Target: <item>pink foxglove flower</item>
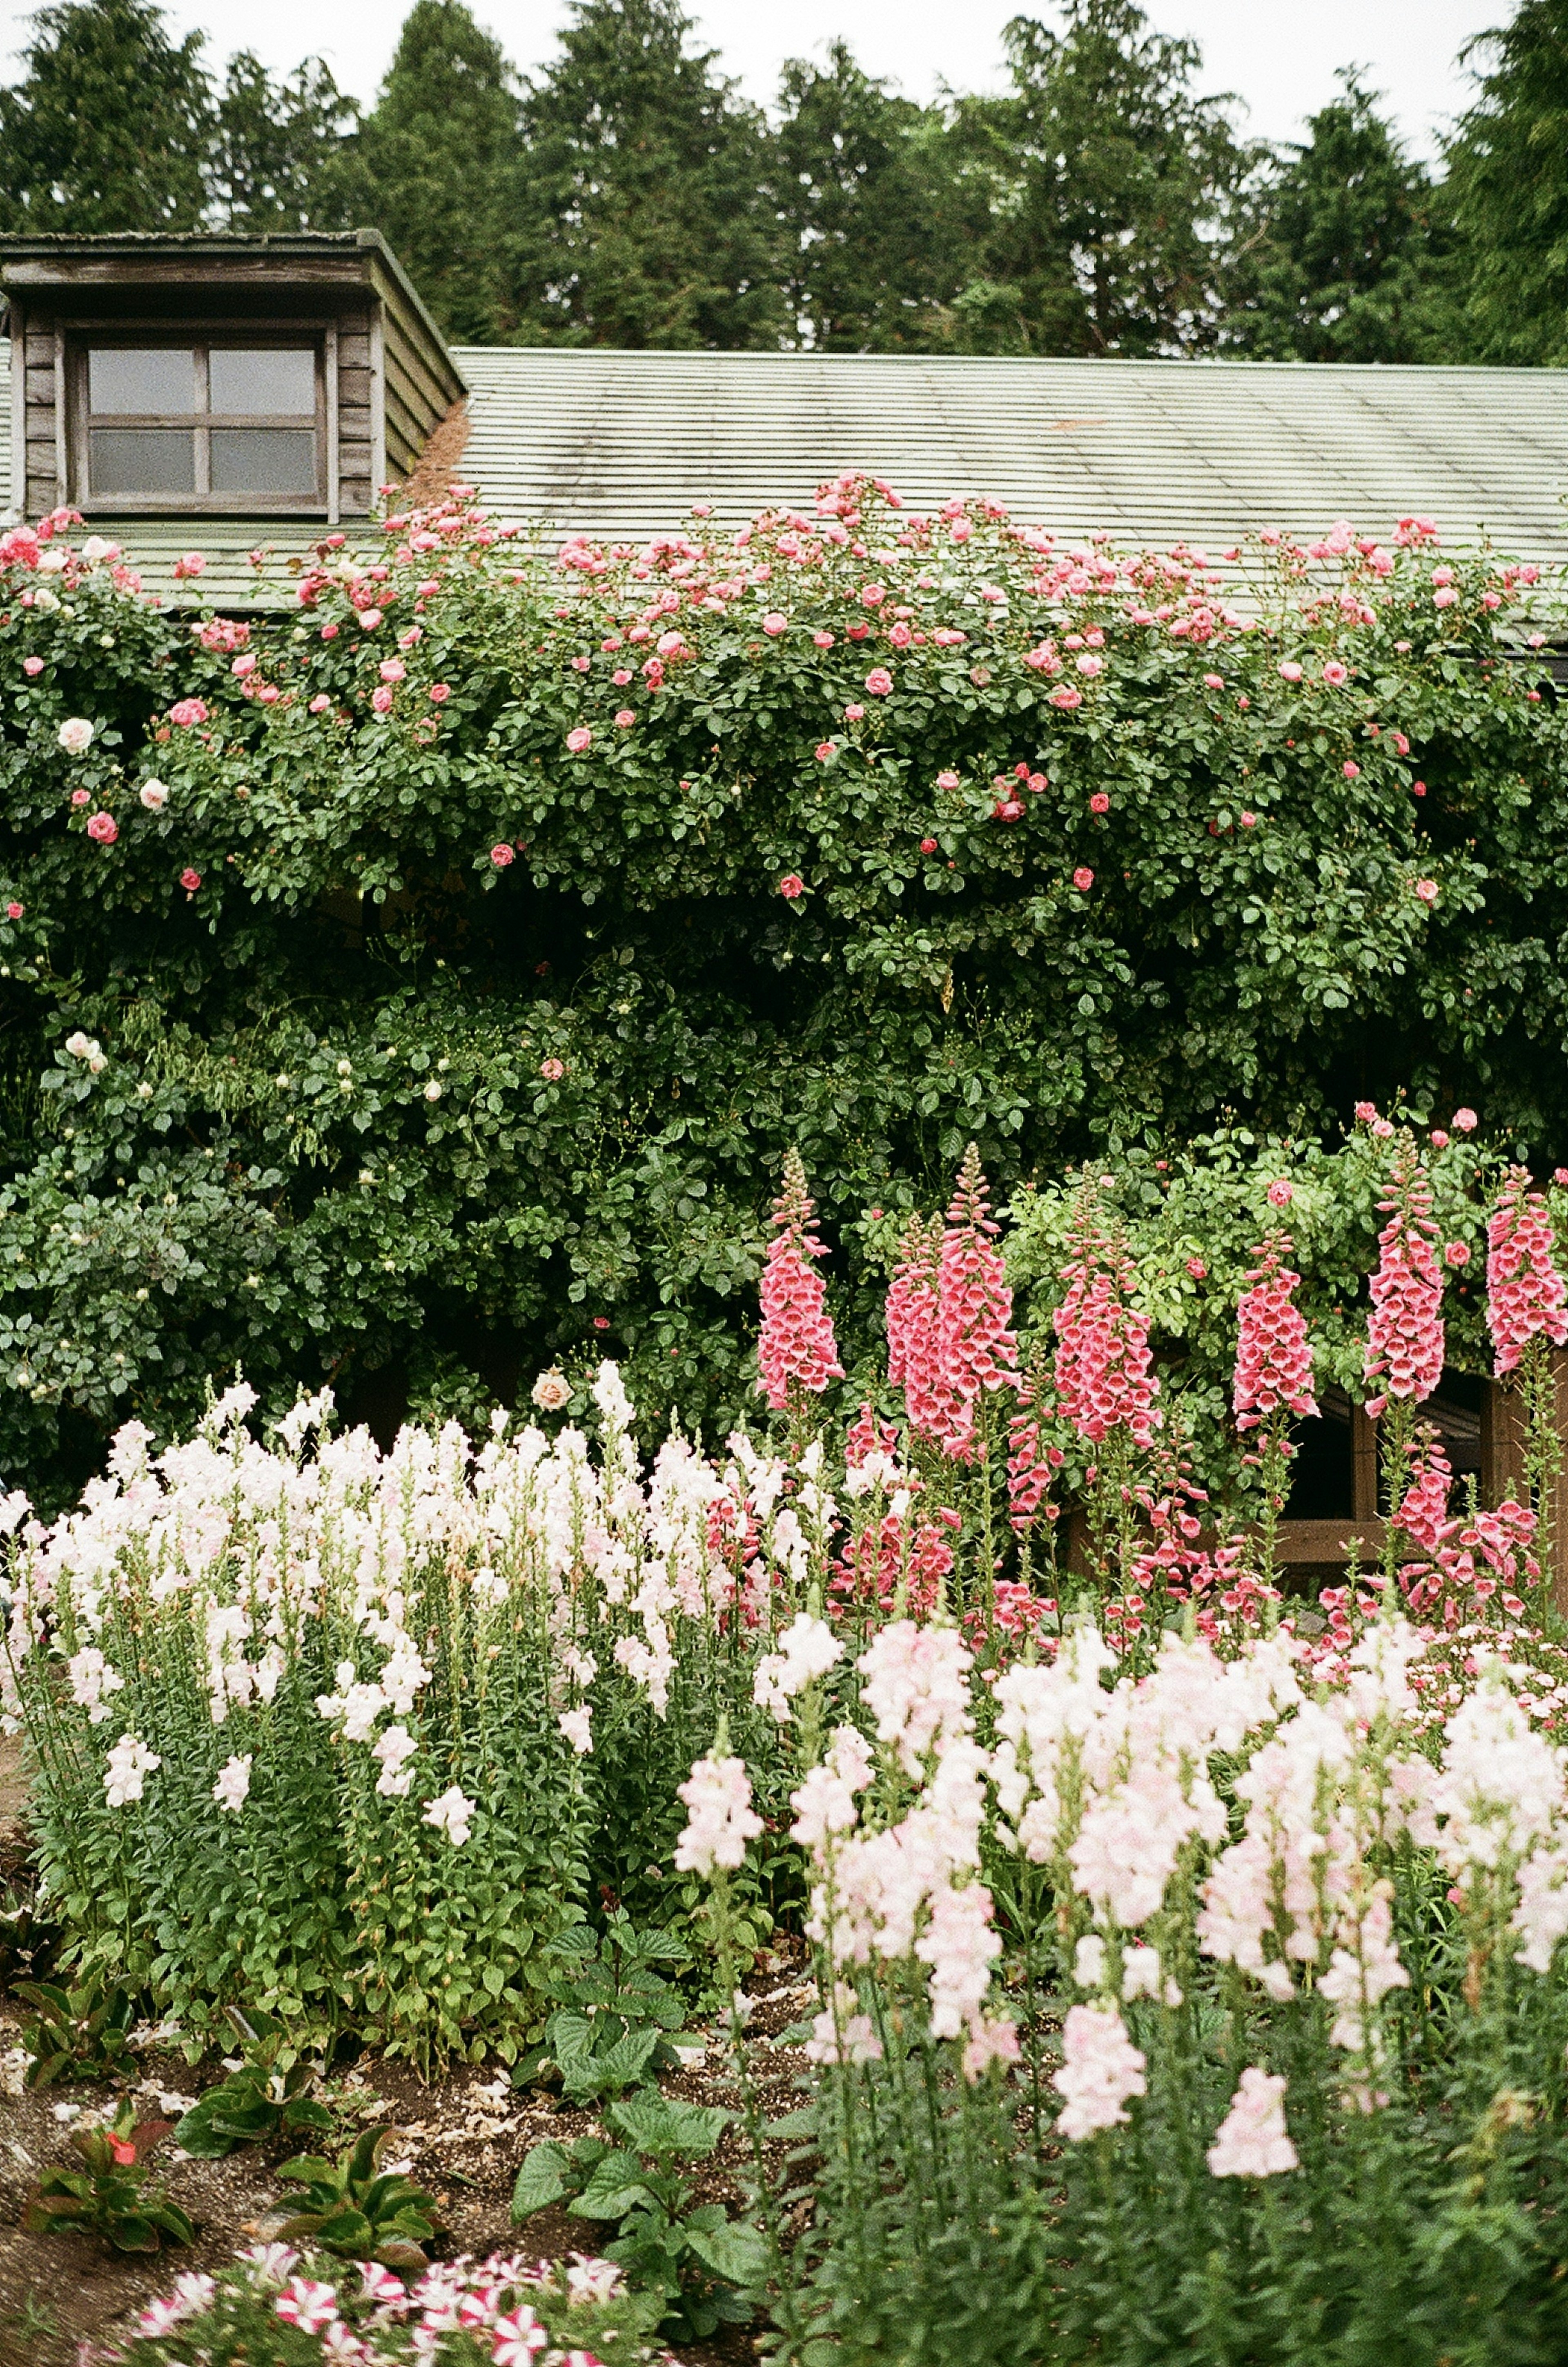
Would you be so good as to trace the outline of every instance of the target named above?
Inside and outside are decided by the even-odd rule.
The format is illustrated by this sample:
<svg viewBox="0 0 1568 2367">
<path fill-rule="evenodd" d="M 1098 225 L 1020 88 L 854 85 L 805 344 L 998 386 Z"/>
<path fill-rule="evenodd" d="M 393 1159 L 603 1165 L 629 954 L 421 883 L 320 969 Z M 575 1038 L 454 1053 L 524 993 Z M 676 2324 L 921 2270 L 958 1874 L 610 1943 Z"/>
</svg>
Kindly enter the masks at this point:
<svg viewBox="0 0 1568 2367">
<path fill-rule="evenodd" d="M 830 1380 L 843 1377 L 831 1320 L 825 1308 L 825 1285 L 814 1263 L 823 1246 L 811 1231 L 813 1209 L 799 1153 L 792 1148 L 785 1157 L 783 1188 L 773 1217 L 777 1234 L 768 1251 L 761 1285 L 762 1323 L 759 1343 L 760 1384 L 774 1411 L 784 1409 L 789 1401 L 792 1382 L 814 1395 L 821 1395 Z"/>
<path fill-rule="evenodd" d="M 1557 1347 L 1568 1343 L 1568 1290 L 1555 1263 L 1552 1228 L 1542 1194 L 1532 1190 L 1527 1169 L 1510 1167 L 1498 1203 L 1488 1222 L 1487 1320 L 1495 1350 L 1495 1372 L 1499 1377 L 1516 1368 L 1530 1340 L 1542 1335 Z"/>
<path fill-rule="evenodd" d="M 1092 1197 L 1086 1191 L 1074 1223 L 1071 1259 L 1061 1274 L 1069 1286 L 1053 1319 L 1057 1340 L 1054 1366 L 1060 1410 L 1082 1437 L 1097 1443 L 1122 1426 L 1137 1445 L 1149 1446 L 1158 1418 L 1154 1406 L 1159 1385 L 1152 1368 L 1146 1321 L 1127 1298 L 1133 1281 L 1132 1268 L 1100 1220 Z"/>
<path fill-rule="evenodd" d="M 1432 1218 L 1432 1193 L 1413 1140 L 1405 1136 L 1393 1154 L 1387 1196 L 1379 1205 L 1390 1220 L 1380 1234 L 1380 1265 L 1371 1283 L 1372 1306 L 1363 1368 L 1368 1380 L 1382 1380 L 1382 1395 L 1368 1402 L 1368 1413 L 1375 1420 L 1389 1399 L 1419 1401 L 1433 1394 L 1441 1377 L 1446 1337 L 1440 1309 L 1444 1275 L 1433 1246 L 1438 1235 Z"/>
<path fill-rule="evenodd" d="M 1205 2157 L 1214 2177 L 1267 2177 L 1294 2170 L 1300 2159 L 1290 2137 L 1284 2115 L 1285 2077 L 1269 2075 L 1254 2066 L 1244 2070 L 1228 2112 Z"/>
<path fill-rule="evenodd" d="M 1016 1386 L 1017 1342 L 1010 1326 L 1012 1301 L 995 1237 L 999 1229 L 988 1214 L 988 1192 L 976 1145 L 968 1145 L 950 1208 L 939 1261 L 937 1305 L 937 1372 L 934 1394 L 937 1431 L 951 1458 L 972 1461 L 976 1452 L 976 1416 L 983 1392 Z"/>
<path fill-rule="evenodd" d="M 1066 2101 L 1055 2125 L 1066 2140 L 1076 2142 L 1130 2119 L 1123 2106 L 1130 2098 L 1146 2093 L 1145 2057 L 1131 2042 L 1117 2007 L 1075 2005 L 1067 2011 L 1063 2031 L 1064 2063 L 1050 2082 Z"/>
<path fill-rule="evenodd" d="M 1287 1410 L 1300 1419 L 1315 1415 L 1318 1410 L 1314 1390 L 1313 1359 L 1304 1319 L 1292 1299 L 1301 1276 L 1283 1263 L 1292 1247 L 1289 1234 L 1275 1232 L 1254 1253 L 1259 1263 L 1247 1276 L 1248 1286 L 1237 1305 L 1238 1341 L 1233 1387 L 1233 1404 L 1238 1430 L 1245 1432 Z"/>
<path fill-rule="evenodd" d="M 888 1347 L 888 1375 L 891 1384 L 903 1387 L 909 1426 L 928 1437 L 936 1435 L 938 1352 L 937 1315 L 942 1229 L 940 1223 L 928 1224 L 918 1217 L 910 1219 L 900 1243 L 897 1261 L 887 1295 L 885 1318 Z"/>
</svg>

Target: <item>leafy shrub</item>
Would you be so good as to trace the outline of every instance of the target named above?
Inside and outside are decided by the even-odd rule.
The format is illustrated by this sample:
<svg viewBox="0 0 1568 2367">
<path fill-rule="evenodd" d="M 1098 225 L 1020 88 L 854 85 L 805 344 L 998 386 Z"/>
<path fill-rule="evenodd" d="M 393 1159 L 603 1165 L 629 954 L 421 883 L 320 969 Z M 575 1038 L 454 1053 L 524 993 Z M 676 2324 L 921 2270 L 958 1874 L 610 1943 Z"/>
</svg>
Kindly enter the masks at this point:
<svg viewBox="0 0 1568 2367">
<path fill-rule="evenodd" d="M 390 522 L 380 557 L 355 557 L 332 537 L 286 615 L 192 627 L 138 603 L 115 559 L 16 531 L 0 544 L 0 806 L 10 834 L 0 891 L 1 1102 L 10 1165 L 0 1194 L 0 1467 L 58 1503 L 131 1412 L 168 1438 L 198 1419 L 206 1379 L 242 1364 L 276 1410 L 323 1378 L 388 1432 L 405 1407 L 470 1427 L 556 1358 L 579 1387 L 592 1351 L 621 1357 L 653 1438 L 674 1413 L 721 1436 L 751 1390 L 746 1313 L 765 1240 L 759 1175 L 798 1141 L 819 1187 L 851 1368 L 868 1372 L 880 1286 L 903 1214 L 924 1204 L 972 1136 L 1003 1189 L 1127 1145 L 1161 1156 L 1229 1111 L 1253 1128 L 1321 1130 L 1361 1093 L 1437 1110 L 1466 1099 L 1549 1161 L 1566 1153 L 1562 725 L 1529 652 L 1552 611 L 1534 571 L 1440 551 L 1419 521 L 1388 552 L 1337 529 L 1310 554 L 1280 542 L 1213 567 L 1191 550 L 1117 557 L 1101 543 L 1062 550 L 982 504 L 917 520 L 860 481 L 726 540 L 694 526 L 640 552 L 537 551 L 464 505 Z"/>
<path fill-rule="evenodd" d="M 441 2230 L 434 2202 L 400 2171 L 380 2168 L 381 2158 L 400 2133 L 383 2126 L 364 2132 L 335 2163 L 321 2157 L 300 2156 L 282 2165 L 276 2174 L 283 2182 L 302 2185 L 305 2194 L 290 2203 L 276 2232 L 285 2240 L 356 2261 L 367 2259 L 398 2271 L 418 2271 L 426 2265 L 425 2247 Z"/>
</svg>

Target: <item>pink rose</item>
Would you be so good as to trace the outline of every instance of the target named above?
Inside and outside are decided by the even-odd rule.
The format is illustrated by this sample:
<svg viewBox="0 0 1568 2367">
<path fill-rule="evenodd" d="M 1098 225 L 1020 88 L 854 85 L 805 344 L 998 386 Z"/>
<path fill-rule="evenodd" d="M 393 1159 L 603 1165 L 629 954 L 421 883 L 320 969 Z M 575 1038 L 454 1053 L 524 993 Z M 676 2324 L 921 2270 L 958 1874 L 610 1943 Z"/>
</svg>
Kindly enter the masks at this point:
<svg viewBox="0 0 1568 2367">
<path fill-rule="evenodd" d="M 106 846 L 113 844 L 118 837 L 118 824 L 107 811 L 100 810 L 91 816 L 86 824 L 86 834 L 96 842 Z"/>
<path fill-rule="evenodd" d="M 451 686 L 444 682 L 438 682 L 430 685 L 427 695 L 430 701 L 434 704 L 439 705 L 446 703 L 451 696 Z"/>
<path fill-rule="evenodd" d="M 1472 1132 L 1479 1124 L 1477 1114 L 1467 1106 L 1455 1111 L 1451 1123 L 1454 1128 L 1465 1134 Z"/>
<path fill-rule="evenodd" d="M 1394 1127 L 1392 1122 L 1385 1118 L 1379 1117 L 1372 1121 L 1371 1131 L 1375 1138 L 1381 1140 L 1385 1140 L 1392 1138 L 1394 1132 Z"/>
<path fill-rule="evenodd" d="M 778 891 L 787 900 L 795 900 L 805 892 L 805 883 L 798 874 L 792 873 L 783 876 L 778 884 Z"/>
<path fill-rule="evenodd" d="M 1371 1123 L 1376 1119 L 1377 1112 L 1375 1104 L 1370 1101 L 1359 1101 L 1355 1104 L 1354 1115 L 1359 1122 Z"/>
<path fill-rule="evenodd" d="M 574 753 L 582 753 L 592 746 L 592 733 L 589 728 L 579 726 L 567 734 L 566 744 L 569 751 Z"/>
<path fill-rule="evenodd" d="M 1081 893 L 1086 893 L 1093 887 L 1095 873 L 1087 866 L 1078 866 L 1072 874 L 1072 883 L 1075 889 Z"/>
<path fill-rule="evenodd" d="M 938 852 L 938 842 L 934 838 L 928 836 L 921 839 L 919 843 L 919 850 L 923 855 L 931 855 Z"/>
<path fill-rule="evenodd" d="M 615 686 L 623 687 L 632 682 L 633 676 L 631 670 L 623 667 L 615 670 L 612 675 L 612 682 Z"/>
<path fill-rule="evenodd" d="M 1204 686 L 1213 690 L 1221 690 L 1224 686 L 1223 677 L 1216 674 L 1208 674 L 1203 676 Z"/>
<path fill-rule="evenodd" d="M 1257 818 L 1255 814 L 1248 810 L 1243 810 L 1239 817 L 1240 824 L 1243 829 L 1249 830 L 1256 827 Z"/>
<path fill-rule="evenodd" d="M 836 743 L 831 741 L 824 741 L 818 743 L 814 752 L 817 759 L 821 762 L 828 762 L 837 754 Z"/>
<path fill-rule="evenodd" d="M 864 686 L 868 693 L 879 697 L 885 697 L 891 693 L 894 686 L 892 675 L 886 669 L 879 667 L 873 669 L 866 677 Z"/>
<path fill-rule="evenodd" d="M 28 677 L 35 677 L 44 670 L 44 659 L 32 654 L 23 660 L 23 671 Z"/>
<path fill-rule="evenodd" d="M 994 803 L 993 811 L 998 819 L 1010 822 L 1021 818 L 1024 810 L 1022 804 L 1014 798 L 1009 798 L 998 800 Z"/>
<path fill-rule="evenodd" d="M 631 728 L 637 720 L 634 710 L 623 708 L 615 712 L 614 721 L 616 727 L 623 729 Z"/>
<path fill-rule="evenodd" d="M 1208 1269 L 1201 1257 L 1194 1256 L 1187 1261 L 1187 1272 L 1193 1278 L 1200 1281 L 1207 1278 Z"/>
<path fill-rule="evenodd" d="M 320 637 L 323 641 L 329 641 L 338 637 L 341 629 L 340 626 L 335 622 L 329 622 L 321 627 Z"/>
<path fill-rule="evenodd" d="M 14 922 L 19 920 L 24 915 L 24 907 L 19 901 L 12 900 L 6 905 L 6 918 Z"/>
<path fill-rule="evenodd" d="M 814 645 L 820 650 L 826 651 L 835 646 L 835 636 L 824 630 L 818 629 L 812 634 Z"/>
<path fill-rule="evenodd" d="M 1448 1147 L 1451 1138 L 1446 1129 L 1438 1127 L 1431 1130 L 1430 1140 L 1434 1149 L 1440 1150 Z"/>
<path fill-rule="evenodd" d="M 1278 669 L 1279 674 L 1285 681 L 1292 683 L 1302 680 L 1303 669 L 1299 663 L 1292 661 L 1280 662 Z"/>
<path fill-rule="evenodd" d="M 855 723 L 864 719 L 866 710 L 863 705 L 852 703 L 845 706 L 843 712 L 846 720 L 852 723 Z"/>
<path fill-rule="evenodd" d="M 1430 907 L 1435 905 L 1438 896 L 1438 883 L 1430 878 L 1419 878 L 1415 883 L 1415 892 L 1418 899 Z"/>
<path fill-rule="evenodd" d="M 503 869 L 511 866 L 514 859 L 514 850 L 511 844 L 503 842 L 494 844 L 491 851 L 490 860 L 495 868 Z"/>
<path fill-rule="evenodd" d="M 761 630 L 771 637 L 776 637 L 787 631 L 788 619 L 781 613 L 773 610 L 765 615 L 761 621 Z"/>
<path fill-rule="evenodd" d="M 309 712 L 314 715 L 319 715 L 327 711 L 331 706 L 331 700 L 328 695 L 319 692 L 309 703 Z"/>
<path fill-rule="evenodd" d="M 1435 608 L 1442 609 L 1456 604 L 1459 598 L 1459 593 L 1450 586 L 1436 591 L 1433 596 L 1433 605 Z"/>
<path fill-rule="evenodd" d="M 1293 1187 L 1289 1180 L 1278 1179 L 1269 1183 L 1267 1191 L 1267 1200 L 1271 1206 L 1281 1208 L 1290 1206 L 1293 1198 Z"/>
<path fill-rule="evenodd" d="M 231 672 L 238 679 L 243 679 L 254 672 L 259 663 L 254 653 L 245 652 L 232 660 Z"/>
<path fill-rule="evenodd" d="M 1360 767 L 1353 760 L 1347 760 L 1342 768 L 1344 777 L 1348 780 L 1353 781 L 1360 776 Z"/>
<path fill-rule="evenodd" d="M 73 808 L 79 808 L 91 803 L 91 793 L 84 788 L 78 788 L 72 793 L 70 802 Z"/>
<path fill-rule="evenodd" d="M 1348 670 L 1341 662 L 1332 661 L 1325 663 L 1323 670 L 1323 680 L 1332 686 L 1339 686 L 1345 684 L 1348 678 Z"/>
<path fill-rule="evenodd" d="M 400 658 L 390 658 L 380 663 L 378 669 L 379 678 L 384 684 L 394 685 L 402 681 L 406 675 L 406 667 Z"/>
<path fill-rule="evenodd" d="M 1103 670 L 1103 659 L 1096 655 L 1086 653 L 1078 656 L 1075 661 L 1077 670 L 1085 676 L 1090 678 L 1097 677 Z"/>
<path fill-rule="evenodd" d="M 189 551 L 177 560 L 172 572 L 175 580 L 187 580 L 198 577 L 204 572 L 207 562 L 204 554 L 198 551 Z"/>
<path fill-rule="evenodd" d="M 374 631 L 383 619 L 380 608 L 369 607 L 359 612 L 357 621 L 362 629 L 368 631 Z"/>
<path fill-rule="evenodd" d="M 378 714 L 386 715 L 392 709 L 395 694 L 391 685 L 378 685 L 371 694 L 371 706 Z"/>
<path fill-rule="evenodd" d="M 937 776 L 936 785 L 939 788 L 950 791 L 957 789 L 960 786 L 960 776 L 953 770 L 944 770 Z"/>
<path fill-rule="evenodd" d="M 1082 692 L 1071 687 L 1062 687 L 1051 693 L 1051 703 L 1062 709 L 1071 711 L 1082 704 Z"/>
<path fill-rule="evenodd" d="M 565 1063 L 554 1056 L 545 1059 L 540 1064 L 539 1075 L 547 1081 L 556 1082 L 564 1077 L 566 1071 Z"/>
<path fill-rule="evenodd" d="M 1092 813 L 1102 815 L 1110 810 L 1111 801 L 1109 795 L 1103 791 L 1094 793 L 1089 799 L 1089 809 Z"/>
<path fill-rule="evenodd" d="M 194 728 L 209 720 L 209 710 L 199 698 L 190 697 L 175 703 L 169 711 L 169 720 L 179 728 Z"/>
<path fill-rule="evenodd" d="M 201 875 L 192 867 L 187 867 L 181 872 L 179 883 L 188 895 L 192 895 L 198 890 L 201 885 Z"/>
</svg>

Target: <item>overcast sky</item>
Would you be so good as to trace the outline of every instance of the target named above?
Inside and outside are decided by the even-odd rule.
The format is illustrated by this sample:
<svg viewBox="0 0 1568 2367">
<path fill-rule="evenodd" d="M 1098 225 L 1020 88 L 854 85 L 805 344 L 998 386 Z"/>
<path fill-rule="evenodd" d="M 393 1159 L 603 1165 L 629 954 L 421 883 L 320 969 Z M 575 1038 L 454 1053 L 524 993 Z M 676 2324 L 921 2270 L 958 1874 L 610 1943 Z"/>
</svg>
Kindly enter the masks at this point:
<svg viewBox="0 0 1568 2367">
<path fill-rule="evenodd" d="M 1279 142 L 1299 135 L 1303 117 L 1332 96 L 1336 69 L 1352 62 L 1366 68 L 1372 86 L 1383 91 L 1412 149 L 1430 155 L 1442 128 L 1465 104 L 1467 84 L 1456 62 L 1462 44 L 1511 13 L 1510 0 L 1145 0 L 1148 15 L 1160 30 L 1196 38 L 1203 50 L 1205 87 L 1239 93 L 1251 133 Z M 750 0 L 687 0 L 703 33 L 753 97 L 772 99 L 781 61 L 842 33 L 867 70 L 892 79 L 911 97 L 928 98 L 943 80 L 959 88 L 984 88 L 998 78 L 1000 28 L 1015 13 L 1035 13 L 1051 22 L 1053 8 L 1021 0 L 792 0 L 787 8 Z M 248 45 L 277 71 L 312 51 L 323 55 L 340 84 L 364 101 L 371 98 L 390 55 L 403 11 L 396 0 L 174 0 L 167 12 L 182 31 L 201 27 L 216 60 Z M 566 8 L 551 0 L 474 0 L 475 12 L 524 69 L 545 62 Z M 30 9 L 0 0 L 6 79 L 12 79 Z"/>
</svg>

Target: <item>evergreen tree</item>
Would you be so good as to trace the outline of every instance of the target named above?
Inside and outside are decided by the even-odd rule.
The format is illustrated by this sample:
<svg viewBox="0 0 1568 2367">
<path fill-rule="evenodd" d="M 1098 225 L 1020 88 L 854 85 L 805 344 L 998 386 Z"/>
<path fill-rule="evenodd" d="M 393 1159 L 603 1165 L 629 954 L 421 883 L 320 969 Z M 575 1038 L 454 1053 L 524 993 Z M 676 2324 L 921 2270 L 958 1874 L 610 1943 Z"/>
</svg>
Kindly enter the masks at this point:
<svg viewBox="0 0 1568 2367">
<path fill-rule="evenodd" d="M 786 240 L 787 299 L 798 332 L 815 349 L 885 351 L 928 347 L 946 342 L 944 308 L 964 282 L 964 246 L 986 232 L 984 201 L 964 220 L 964 193 L 953 171 L 942 113 L 897 96 L 862 71 L 842 41 L 833 42 L 825 69 L 795 59 L 784 67 L 777 153 L 778 203 Z"/>
<path fill-rule="evenodd" d="M 355 101 L 339 91 L 329 70 L 320 59 L 306 60 L 293 74 L 276 85 L 255 55 L 243 51 L 231 59 L 217 108 L 211 181 L 216 213 L 225 229 L 247 232 L 348 228 L 344 146 L 359 120 Z"/>
<path fill-rule="evenodd" d="M 1266 167 L 1252 198 L 1252 233 L 1240 243 L 1228 340 L 1258 357 L 1363 363 L 1441 359 L 1458 327 L 1447 316 L 1443 273 L 1448 246 L 1439 197 L 1427 170 L 1408 158 L 1352 67 L 1340 73 L 1343 94 L 1309 119 L 1307 142 L 1292 146 Z"/>
<path fill-rule="evenodd" d="M 1001 96 L 962 99 L 955 109 L 953 136 L 965 170 L 989 182 L 989 226 L 969 283 L 953 306 L 954 342 L 972 350 L 1149 354 L 1201 349 L 1219 334 L 1224 227 L 1254 159 L 1231 129 L 1228 97 L 1198 96 L 1191 85 L 1201 62 L 1197 44 L 1154 32 L 1136 0 L 1062 0 L 1060 33 L 1028 17 L 1011 19 L 1003 34 L 1012 89 Z"/>
<path fill-rule="evenodd" d="M 528 257 L 532 334 L 551 340 L 622 346 L 732 347 L 778 345 L 786 328 L 780 231 L 769 185 L 773 159 L 765 120 L 714 72 L 714 53 L 687 48 L 692 24 L 675 0 L 574 0 L 558 56 L 526 98 L 527 177 L 540 209 Z"/>
<path fill-rule="evenodd" d="M 512 263 L 522 185 L 517 82 L 502 51 L 459 0 L 414 0 L 374 110 L 366 119 L 333 208 L 383 231 L 441 326 L 458 342 L 503 341 L 517 325 Z"/>
<path fill-rule="evenodd" d="M 0 91 L 0 229 L 15 232 L 187 231 L 199 226 L 206 208 L 213 123 L 210 86 L 199 59 L 203 37 L 196 32 L 175 43 L 154 0 L 59 0 L 36 13 L 20 84 Z"/>
<path fill-rule="evenodd" d="M 1568 0 L 1522 0 L 1506 28 L 1483 36 L 1464 55 L 1491 61 L 1475 104 L 1462 120 L 1448 155 L 1450 192 L 1468 284 L 1467 320 L 1478 360 L 1562 366 L 1568 357 Z"/>
</svg>

